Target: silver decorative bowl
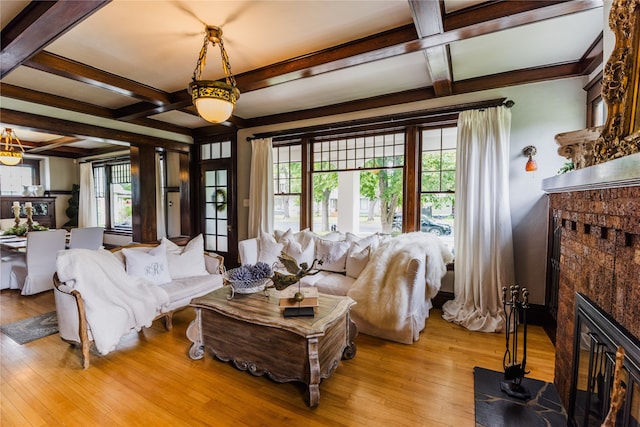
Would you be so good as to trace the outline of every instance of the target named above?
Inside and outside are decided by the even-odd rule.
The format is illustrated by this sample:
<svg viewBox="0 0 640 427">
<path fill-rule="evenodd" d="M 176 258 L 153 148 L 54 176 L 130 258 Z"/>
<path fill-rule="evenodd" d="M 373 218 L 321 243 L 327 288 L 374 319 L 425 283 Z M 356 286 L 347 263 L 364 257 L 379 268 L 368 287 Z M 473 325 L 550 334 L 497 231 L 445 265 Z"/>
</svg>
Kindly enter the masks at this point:
<svg viewBox="0 0 640 427">
<path fill-rule="evenodd" d="M 250 294 L 262 291 L 264 291 L 266 285 L 270 279 L 268 277 L 264 278 L 248 280 L 235 280 L 231 279 L 235 270 L 238 269 L 232 269 L 225 271 L 223 279 L 225 285 L 229 286 L 231 289 L 231 293 L 228 299 L 232 299 L 236 294 Z"/>
</svg>

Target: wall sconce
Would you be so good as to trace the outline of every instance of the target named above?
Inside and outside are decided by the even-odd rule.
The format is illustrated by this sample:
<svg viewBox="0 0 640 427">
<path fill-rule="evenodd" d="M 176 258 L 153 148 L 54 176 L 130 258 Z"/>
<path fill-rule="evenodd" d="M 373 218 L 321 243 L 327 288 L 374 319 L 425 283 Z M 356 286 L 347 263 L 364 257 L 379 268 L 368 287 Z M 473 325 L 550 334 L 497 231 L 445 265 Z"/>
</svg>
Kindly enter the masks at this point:
<svg viewBox="0 0 640 427">
<path fill-rule="evenodd" d="M 225 121 L 230 117 L 232 113 L 240 93 L 236 86 L 236 83 L 222 39 L 222 31 L 219 27 L 211 26 L 207 26 L 205 30 L 204 42 L 200 52 L 196 67 L 193 74 L 192 80 L 188 87 L 188 91 L 192 96 L 192 101 L 199 115 L 206 120 L 213 123 L 220 123 Z M 221 55 L 223 70 L 225 74 L 225 82 L 221 81 L 201 80 L 201 74 L 205 66 L 208 43 L 219 47 Z"/>
<path fill-rule="evenodd" d="M 522 152 L 525 156 L 529 156 L 527 162 L 525 166 L 525 170 L 528 172 L 532 172 L 537 170 L 537 164 L 533 157 L 537 154 L 537 150 L 535 146 L 530 145 L 525 147 L 522 151 Z"/>
</svg>

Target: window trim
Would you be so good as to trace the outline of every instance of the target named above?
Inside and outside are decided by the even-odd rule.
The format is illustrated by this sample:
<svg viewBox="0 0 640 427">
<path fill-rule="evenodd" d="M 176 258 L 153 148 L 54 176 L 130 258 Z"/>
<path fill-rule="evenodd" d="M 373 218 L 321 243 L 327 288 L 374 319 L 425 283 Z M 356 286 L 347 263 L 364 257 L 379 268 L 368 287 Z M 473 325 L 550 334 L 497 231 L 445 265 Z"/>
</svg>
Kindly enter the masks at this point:
<svg viewBox="0 0 640 427">
<path fill-rule="evenodd" d="M 105 230 L 113 234 L 131 235 L 133 232 L 133 223 L 130 227 L 113 225 L 112 202 L 111 200 L 113 195 L 111 189 L 112 183 L 112 167 L 124 164 L 129 164 L 129 171 L 131 167 L 131 161 L 129 156 L 114 158 L 92 163 L 92 171 L 95 179 L 95 170 L 99 168 L 104 168 L 104 181 L 102 191 L 104 195 L 105 223 Z M 98 183 L 95 181 L 96 191 Z M 130 183 L 132 184 L 130 173 Z M 96 198 L 96 206 L 97 204 L 97 196 Z"/>
</svg>

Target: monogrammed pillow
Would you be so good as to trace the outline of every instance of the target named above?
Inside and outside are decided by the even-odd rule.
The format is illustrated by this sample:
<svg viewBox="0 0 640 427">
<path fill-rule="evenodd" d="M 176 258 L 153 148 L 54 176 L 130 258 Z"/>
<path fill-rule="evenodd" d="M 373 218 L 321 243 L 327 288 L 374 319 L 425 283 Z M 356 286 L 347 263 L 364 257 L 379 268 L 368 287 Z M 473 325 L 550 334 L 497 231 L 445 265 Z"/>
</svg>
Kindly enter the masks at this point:
<svg viewBox="0 0 640 427">
<path fill-rule="evenodd" d="M 169 271 L 166 253 L 166 246 L 162 244 L 146 252 L 125 248 L 121 249 L 124 254 L 127 274 L 134 276 L 142 277 L 155 284 L 159 285 L 171 282 L 171 277 Z"/>
</svg>

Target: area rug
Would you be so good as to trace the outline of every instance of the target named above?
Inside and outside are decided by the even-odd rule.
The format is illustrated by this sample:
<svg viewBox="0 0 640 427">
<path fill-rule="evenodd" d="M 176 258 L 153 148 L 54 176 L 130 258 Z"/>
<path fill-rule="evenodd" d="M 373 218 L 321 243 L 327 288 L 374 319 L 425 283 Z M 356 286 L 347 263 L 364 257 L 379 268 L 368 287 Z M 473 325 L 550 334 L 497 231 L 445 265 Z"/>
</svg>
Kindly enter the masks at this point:
<svg viewBox="0 0 640 427">
<path fill-rule="evenodd" d="M 18 343 L 23 344 L 45 337 L 58 332 L 58 326 L 56 312 L 52 311 L 44 314 L 18 321 L 0 326 L 0 331 Z"/>
<path fill-rule="evenodd" d="M 509 396 L 501 390 L 500 385 L 505 373 L 474 367 L 475 427 L 496 427 L 517 426 L 521 427 L 546 426 L 567 426 L 567 416 L 557 392 L 553 384 L 525 377 L 521 384 L 528 389 L 531 394 L 530 400 L 522 400 Z"/>
</svg>

